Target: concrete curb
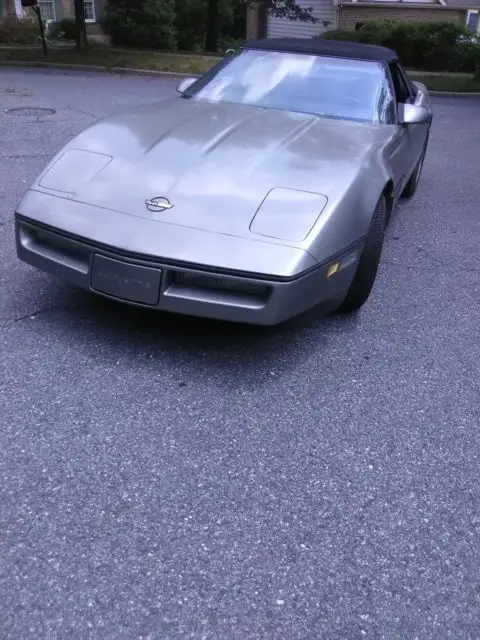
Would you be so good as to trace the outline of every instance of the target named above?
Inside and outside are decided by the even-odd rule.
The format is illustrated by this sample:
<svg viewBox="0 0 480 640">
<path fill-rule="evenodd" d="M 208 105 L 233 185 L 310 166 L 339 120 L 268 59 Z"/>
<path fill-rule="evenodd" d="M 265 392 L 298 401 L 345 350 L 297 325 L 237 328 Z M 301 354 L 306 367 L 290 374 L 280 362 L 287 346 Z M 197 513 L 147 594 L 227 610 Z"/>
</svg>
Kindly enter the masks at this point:
<svg viewBox="0 0 480 640">
<path fill-rule="evenodd" d="M 475 97 L 480 98 L 480 92 L 453 92 L 433 91 L 429 91 L 429 95 L 433 96 L 444 97 Z"/>
<path fill-rule="evenodd" d="M 180 72 L 160 71 L 156 70 L 116 67 L 110 67 L 98 65 L 81 65 L 34 61 L 10 61 L 0 61 L 0 66 L 10 66 L 46 68 L 54 68 L 68 70 L 107 72 L 121 74 L 141 75 L 145 76 L 178 78 L 185 77 L 198 77 L 198 74 L 191 74 Z M 445 97 L 459 97 L 480 98 L 480 92 L 465 92 L 429 91 L 430 96 Z"/>
</svg>

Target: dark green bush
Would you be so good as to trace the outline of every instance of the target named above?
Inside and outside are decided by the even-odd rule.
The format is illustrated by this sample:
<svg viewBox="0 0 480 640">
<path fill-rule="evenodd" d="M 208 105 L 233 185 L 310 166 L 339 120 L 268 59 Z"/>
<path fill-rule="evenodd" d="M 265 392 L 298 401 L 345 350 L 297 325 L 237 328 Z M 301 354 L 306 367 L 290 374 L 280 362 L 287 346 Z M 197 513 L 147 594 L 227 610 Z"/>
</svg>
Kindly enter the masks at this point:
<svg viewBox="0 0 480 640">
<path fill-rule="evenodd" d="M 176 19 L 175 23 L 177 35 L 178 49 L 186 51 L 200 51 L 204 49 L 207 24 L 207 0 L 176 0 Z M 220 52 L 230 47 L 235 48 L 245 37 L 246 26 L 245 21 L 245 7 L 244 0 L 219 0 L 219 10 L 218 23 L 219 31 L 218 48 Z"/>
<path fill-rule="evenodd" d="M 204 47 L 206 26 L 206 4 L 205 0 L 176 0 L 176 14 L 175 25 L 177 33 L 177 42 L 179 50 L 188 51 L 202 51 Z"/>
<path fill-rule="evenodd" d="M 119 46 L 126 46 L 145 49 L 156 49 L 175 50 L 177 45 L 175 21 L 175 10 L 176 0 L 109 0 L 105 6 L 105 27 L 112 39 L 112 44 Z"/>
<path fill-rule="evenodd" d="M 38 22 L 32 19 L 27 19 L 19 20 L 15 18 L 8 18 L 0 23 L 0 44 L 7 45 L 33 45 L 38 43 L 40 36 L 40 32 Z"/>
<path fill-rule="evenodd" d="M 231 49 L 237 50 L 244 45 L 246 41 L 245 38 L 237 38 L 231 37 L 227 35 L 222 35 L 219 39 L 219 52 L 224 54 L 226 50 Z"/>
<path fill-rule="evenodd" d="M 334 30 L 330 30 L 325 32 L 320 36 L 322 39 L 326 39 L 344 41 L 350 41 L 357 42 L 361 41 L 359 37 L 359 31 L 350 31 Z"/>
<path fill-rule="evenodd" d="M 179 49 L 185 51 L 204 51 L 207 23 L 207 8 L 208 0 L 109 0 L 105 4 L 105 29 L 111 35 L 113 45 L 150 49 Z M 219 0 L 218 33 L 219 52 L 230 47 L 236 48 L 245 37 L 246 24 L 245 7 L 245 0 Z"/>
<path fill-rule="evenodd" d="M 467 72 L 476 71 L 476 69 L 480 68 L 480 45 L 468 42 L 465 42 L 457 45 L 455 52 L 449 65 L 451 71 Z"/>
<path fill-rule="evenodd" d="M 330 39 L 347 40 L 382 45 L 393 49 L 406 67 L 435 71 L 457 71 L 472 72 L 480 58 L 480 45 L 461 40 L 468 40 L 469 33 L 462 25 L 450 22 L 435 22 L 377 21 L 365 24 L 362 28 L 354 32 L 328 32 L 323 36 Z"/>
<path fill-rule="evenodd" d="M 55 38 L 69 40 L 76 40 L 76 35 L 75 20 L 71 18 L 65 18 L 51 25 L 50 24 L 49 33 L 50 37 Z"/>
</svg>

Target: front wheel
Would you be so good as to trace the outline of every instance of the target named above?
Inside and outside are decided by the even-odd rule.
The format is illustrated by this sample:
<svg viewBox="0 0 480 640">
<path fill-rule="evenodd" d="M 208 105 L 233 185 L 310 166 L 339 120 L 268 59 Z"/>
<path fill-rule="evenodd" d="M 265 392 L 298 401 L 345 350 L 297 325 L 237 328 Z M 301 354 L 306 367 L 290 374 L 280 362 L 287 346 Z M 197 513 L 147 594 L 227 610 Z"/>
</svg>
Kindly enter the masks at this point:
<svg viewBox="0 0 480 640">
<path fill-rule="evenodd" d="M 369 297 L 375 281 L 382 251 L 386 221 L 386 201 L 384 196 L 382 195 L 378 202 L 374 212 L 370 226 L 353 281 L 345 298 L 338 309 L 339 313 L 353 312 L 359 310 L 365 303 Z"/>
</svg>

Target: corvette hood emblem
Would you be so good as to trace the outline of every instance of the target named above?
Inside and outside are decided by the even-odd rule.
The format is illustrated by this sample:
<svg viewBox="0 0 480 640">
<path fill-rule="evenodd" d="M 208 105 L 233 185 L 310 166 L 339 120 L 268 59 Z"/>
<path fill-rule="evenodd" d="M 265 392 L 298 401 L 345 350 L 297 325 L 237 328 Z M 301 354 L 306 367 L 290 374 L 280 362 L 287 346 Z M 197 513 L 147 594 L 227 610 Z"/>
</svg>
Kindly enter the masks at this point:
<svg viewBox="0 0 480 640">
<path fill-rule="evenodd" d="M 148 210 L 154 212 L 160 212 L 171 209 L 174 205 L 165 197 L 156 197 L 146 201 L 146 205 Z"/>
</svg>

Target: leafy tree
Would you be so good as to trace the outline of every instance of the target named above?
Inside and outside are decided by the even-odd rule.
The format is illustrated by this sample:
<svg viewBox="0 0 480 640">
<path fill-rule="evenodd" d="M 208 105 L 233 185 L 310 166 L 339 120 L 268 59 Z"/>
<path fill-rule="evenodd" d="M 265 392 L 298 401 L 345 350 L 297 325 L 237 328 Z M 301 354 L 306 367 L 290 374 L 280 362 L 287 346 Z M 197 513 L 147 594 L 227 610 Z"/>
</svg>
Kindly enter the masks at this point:
<svg viewBox="0 0 480 640">
<path fill-rule="evenodd" d="M 219 24 L 219 0 L 209 0 L 207 10 L 207 27 L 205 45 L 206 52 L 216 52 L 218 48 Z"/>
<path fill-rule="evenodd" d="M 270 14 L 276 17 L 286 18 L 293 21 L 299 20 L 305 22 L 317 22 L 312 12 L 312 7 L 302 7 L 297 4 L 296 0 L 247 0 L 247 4 L 263 3 L 266 7 Z"/>
<path fill-rule="evenodd" d="M 84 0 L 74 0 L 75 22 L 76 46 L 77 50 L 83 50 L 87 48 L 88 44 L 86 28 L 85 15 L 85 11 Z"/>
<path fill-rule="evenodd" d="M 140 48 L 165 49 L 176 49 L 175 18 L 175 0 L 108 0 L 105 6 L 106 17 L 105 22 L 105 27 L 112 37 L 113 44 Z"/>
<path fill-rule="evenodd" d="M 243 4 L 247 7 L 257 5 L 262 5 L 272 15 L 276 17 L 286 18 L 293 21 L 299 20 L 315 22 L 311 7 L 302 7 L 298 5 L 296 0 L 243 0 Z M 205 47 L 207 51 L 213 52 L 217 51 L 218 47 L 219 27 L 218 29 L 219 0 L 208 0 L 207 17 L 207 29 Z M 235 0 L 230 0 L 232 5 Z"/>
<path fill-rule="evenodd" d="M 182 50 L 204 50 L 206 45 L 208 0 L 176 0 L 176 24 L 178 47 Z M 218 0 L 217 19 L 217 48 L 223 50 L 229 46 L 232 41 L 245 39 L 245 21 L 246 23 L 245 0 Z"/>
</svg>

